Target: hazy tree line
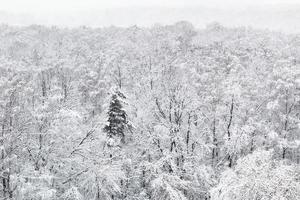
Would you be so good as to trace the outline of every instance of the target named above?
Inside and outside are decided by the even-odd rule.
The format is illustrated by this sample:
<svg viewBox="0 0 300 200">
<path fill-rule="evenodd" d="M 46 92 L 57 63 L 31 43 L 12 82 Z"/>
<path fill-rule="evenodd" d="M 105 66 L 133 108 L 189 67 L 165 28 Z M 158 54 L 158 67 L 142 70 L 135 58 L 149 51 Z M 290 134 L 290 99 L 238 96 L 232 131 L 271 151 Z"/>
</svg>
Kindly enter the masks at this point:
<svg viewBox="0 0 300 200">
<path fill-rule="evenodd" d="M 131 27 L 127 28 L 112 27 L 95 29 L 84 27 L 69 29 L 33 25 L 28 27 L 0 26 L 0 199 L 31 200 L 121 200 L 255 200 L 295 200 L 300 198 L 300 35 L 291 35 L 249 28 L 226 28 L 216 23 L 209 25 L 204 29 L 198 30 L 186 21 L 167 26 L 156 25 L 150 28 Z"/>
</svg>

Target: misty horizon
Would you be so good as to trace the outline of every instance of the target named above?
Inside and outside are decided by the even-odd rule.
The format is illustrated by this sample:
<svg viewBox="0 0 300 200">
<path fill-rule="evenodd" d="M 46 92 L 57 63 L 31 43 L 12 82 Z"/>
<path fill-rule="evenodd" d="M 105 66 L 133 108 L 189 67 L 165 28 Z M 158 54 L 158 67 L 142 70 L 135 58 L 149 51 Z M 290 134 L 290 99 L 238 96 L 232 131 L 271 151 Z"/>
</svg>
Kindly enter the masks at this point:
<svg viewBox="0 0 300 200">
<path fill-rule="evenodd" d="M 173 24 L 179 21 L 189 21 L 197 28 L 204 28 L 208 23 L 217 22 L 228 27 L 234 27 L 247 26 L 257 29 L 268 29 L 272 31 L 281 31 L 287 33 L 300 33 L 300 24 L 296 22 L 300 21 L 300 5 L 294 4 L 287 4 L 283 5 L 279 4 L 277 5 L 270 5 L 260 6 L 256 5 L 240 7 L 222 7 L 218 8 L 213 6 L 152 6 L 113 7 L 100 9 L 71 11 L 50 11 L 41 13 L 19 12 L 13 12 L 0 9 L 0 23 L 3 24 L 21 26 L 27 26 L 35 24 L 40 25 L 72 28 L 82 26 L 87 26 L 92 28 L 114 26 L 126 27 L 135 25 L 141 27 L 151 27 L 156 24 L 166 25 Z"/>
</svg>

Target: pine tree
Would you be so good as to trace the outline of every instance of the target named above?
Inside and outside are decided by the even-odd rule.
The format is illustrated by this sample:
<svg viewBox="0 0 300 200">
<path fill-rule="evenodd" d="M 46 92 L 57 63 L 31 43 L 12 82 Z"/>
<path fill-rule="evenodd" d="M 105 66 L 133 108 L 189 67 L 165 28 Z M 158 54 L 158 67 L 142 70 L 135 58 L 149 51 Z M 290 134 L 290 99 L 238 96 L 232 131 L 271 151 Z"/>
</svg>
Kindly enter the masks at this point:
<svg viewBox="0 0 300 200">
<path fill-rule="evenodd" d="M 123 108 L 122 102 L 126 97 L 119 91 L 115 91 L 112 95 L 110 104 L 108 112 L 108 123 L 104 128 L 104 129 L 107 134 L 109 138 L 113 138 L 119 140 L 123 143 L 125 142 L 125 135 L 124 133 L 126 129 L 127 125 L 127 115 L 124 109 Z"/>
</svg>

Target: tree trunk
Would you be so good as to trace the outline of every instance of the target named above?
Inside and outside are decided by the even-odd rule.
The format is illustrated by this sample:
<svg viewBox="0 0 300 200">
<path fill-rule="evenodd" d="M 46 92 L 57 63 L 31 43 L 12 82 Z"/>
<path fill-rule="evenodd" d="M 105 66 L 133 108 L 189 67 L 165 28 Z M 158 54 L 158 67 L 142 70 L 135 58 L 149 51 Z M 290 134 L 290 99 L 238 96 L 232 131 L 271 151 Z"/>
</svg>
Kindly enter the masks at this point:
<svg viewBox="0 0 300 200">
<path fill-rule="evenodd" d="M 228 142 L 231 138 L 231 134 L 230 130 L 232 123 L 233 116 L 234 104 L 234 98 L 232 97 L 231 105 L 230 106 L 229 121 L 227 126 L 227 130 Z M 233 162 L 232 155 L 230 155 L 230 151 L 228 157 L 229 165 L 228 165 L 231 169 Z"/>
</svg>

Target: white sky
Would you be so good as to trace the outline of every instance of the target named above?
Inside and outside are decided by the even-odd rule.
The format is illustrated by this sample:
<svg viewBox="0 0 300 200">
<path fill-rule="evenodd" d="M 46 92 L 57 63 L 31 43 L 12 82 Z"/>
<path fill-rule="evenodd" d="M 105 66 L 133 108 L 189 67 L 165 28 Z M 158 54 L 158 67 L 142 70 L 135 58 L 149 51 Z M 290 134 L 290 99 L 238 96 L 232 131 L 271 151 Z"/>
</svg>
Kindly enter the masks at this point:
<svg viewBox="0 0 300 200">
<path fill-rule="evenodd" d="M 289 32 L 300 32 L 300 0 L 0 0 L 0 23 L 20 25 L 27 25 L 35 23 L 39 24 L 65 26 L 78 26 L 82 25 L 93 26 L 107 26 L 111 25 L 122 26 L 138 25 L 143 26 L 150 26 L 155 23 L 168 24 L 181 20 L 186 20 L 190 21 L 196 26 L 200 27 L 213 21 L 217 21 L 226 25 L 235 26 L 245 25 L 260 28 L 267 28 L 277 30 L 285 30 Z"/>
<path fill-rule="evenodd" d="M 51 12 L 55 11 L 60 12 L 70 12 L 87 10 L 91 9 L 95 10 L 100 9 L 105 9 L 117 7 L 144 6 L 146 7 L 151 6 L 162 6 L 166 7 L 187 6 L 203 5 L 205 6 L 224 7 L 233 6 L 242 7 L 246 5 L 282 4 L 300 4 L 300 0 L 0 0 L 0 10 L 11 12 L 35 13 L 46 12 L 50 11 Z"/>
</svg>

